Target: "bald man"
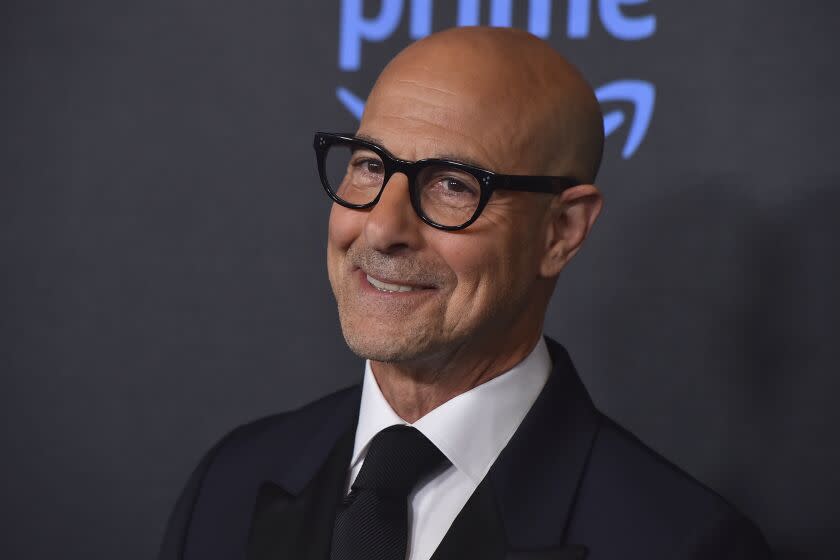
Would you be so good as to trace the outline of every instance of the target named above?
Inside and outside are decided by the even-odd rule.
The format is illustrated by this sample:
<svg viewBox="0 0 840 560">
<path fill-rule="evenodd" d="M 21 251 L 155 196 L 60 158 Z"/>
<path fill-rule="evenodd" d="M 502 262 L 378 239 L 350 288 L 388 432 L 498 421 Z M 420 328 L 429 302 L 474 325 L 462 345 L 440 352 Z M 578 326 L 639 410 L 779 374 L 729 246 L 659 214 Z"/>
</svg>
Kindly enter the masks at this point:
<svg viewBox="0 0 840 560">
<path fill-rule="evenodd" d="M 238 428 L 218 443 L 198 465 L 171 517 L 160 560 L 318 559 L 323 560 L 585 559 L 590 560 L 765 559 L 769 552 L 759 531 L 720 497 L 661 458 L 594 408 L 563 347 L 543 335 L 544 314 L 560 272 L 578 251 L 602 208 L 601 194 L 593 184 L 602 154 L 602 118 L 593 91 L 577 70 L 541 40 L 518 30 L 464 27 L 435 34 L 406 48 L 385 68 L 373 88 L 358 130 L 353 134 L 317 133 L 314 143 L 321 183 L 333 203 L 328 229 L 327 265 L 344 336 L 351 350 L 366 360 L 362 383 L 301 408 Z"/>
</svg>

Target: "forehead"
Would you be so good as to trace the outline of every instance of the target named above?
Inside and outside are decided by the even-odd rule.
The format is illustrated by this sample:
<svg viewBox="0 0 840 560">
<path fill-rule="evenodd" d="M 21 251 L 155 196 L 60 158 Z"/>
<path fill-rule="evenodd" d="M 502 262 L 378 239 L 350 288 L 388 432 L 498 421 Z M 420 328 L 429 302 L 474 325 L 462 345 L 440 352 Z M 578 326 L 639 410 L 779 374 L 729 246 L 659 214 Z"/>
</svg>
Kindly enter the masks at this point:
<svg viewBox="0 0 840 560">
<path fill-rule="evenodd" d="M 522 159 L 515 146 L 518 127 L 514 126 L 515 117 L 507 105 L 494 95 L 489 95 L 474 84 L 465 83 L 465 75 L 442 76 L 420 71 L 417 76 L 407 77 L 404 71 L 399 77 L 380 79 L 370 96 L 358 132 L 359 136 L 366 137 L 380 144 L 397 157 L 408 160 L 414 160 L 435 157 L 461 161 L 498 172 L 513 172 Z"/>
</svg>

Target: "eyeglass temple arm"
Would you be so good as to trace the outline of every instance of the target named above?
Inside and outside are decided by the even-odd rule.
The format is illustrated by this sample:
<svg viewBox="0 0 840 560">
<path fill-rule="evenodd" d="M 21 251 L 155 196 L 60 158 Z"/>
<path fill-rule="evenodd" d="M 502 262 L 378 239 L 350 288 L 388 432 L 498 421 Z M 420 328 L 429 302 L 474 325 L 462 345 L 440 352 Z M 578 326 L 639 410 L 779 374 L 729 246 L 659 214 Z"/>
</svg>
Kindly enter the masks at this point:
<svg viewBox="0 0 840 560">
<path fill-rule="evenodd" d="M 517 191 L 552 193 L 557 193 L 582 183 L 575 178 L 564 176 L 538 176 L 516 175 L 495 175 L 496 188 Z"/>
</svg>

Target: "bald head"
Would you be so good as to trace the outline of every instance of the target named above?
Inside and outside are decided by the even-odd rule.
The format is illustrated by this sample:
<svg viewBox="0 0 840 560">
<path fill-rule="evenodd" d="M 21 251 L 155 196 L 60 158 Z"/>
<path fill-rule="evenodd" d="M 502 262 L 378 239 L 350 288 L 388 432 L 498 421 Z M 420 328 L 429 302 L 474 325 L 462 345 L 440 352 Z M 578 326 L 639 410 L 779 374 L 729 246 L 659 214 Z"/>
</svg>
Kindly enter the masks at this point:
<svg viewBox="0 0 840 560">
<path fill-rule="evenodd" d="M 422 131 L 432 153 L 437 148 L 434 134 L 429 134 L 430 126 L 452 139 L 460 135 L 478 137 L 481 146 L 470 146 L 475 153 L 469 155 L 473 161 L 498 172 L 523 174 L 572 175 L 584 182 L 593 182 L 600 163 L 603 144 L 603 126 L 599 105 L 591 88 L 578 70 L 545 42 L 526 32 L 509 28 L 463 27 L 439 32 L 414 43 L 397 55 L 383 71 L 370 94 L 360 128 L 361 133 L 375 120 L 377 129 L 384 124 L 408 134 Z M 411 159 L 446 154 L 427 154 L 405 156 Z"/>
</svg>

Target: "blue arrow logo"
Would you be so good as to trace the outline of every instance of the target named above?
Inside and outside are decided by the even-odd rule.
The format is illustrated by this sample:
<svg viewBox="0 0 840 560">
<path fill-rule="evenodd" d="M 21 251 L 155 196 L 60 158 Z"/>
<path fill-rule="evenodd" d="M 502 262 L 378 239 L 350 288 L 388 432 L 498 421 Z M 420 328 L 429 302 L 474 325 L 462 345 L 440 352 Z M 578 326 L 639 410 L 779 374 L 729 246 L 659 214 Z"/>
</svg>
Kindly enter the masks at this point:
<svg viewBox="0 0 840 560">
<path fill-rule="evenodd" d="M 633 106 L 627 139 L 622 150 L 623 159 L 629 159 L 636 151 L 646 135 L 652 117 L 655 100 L 655 87 L 651 83 L 639 80 L 621 80 L 605 84 L 596 90 L 596 96 L 600 103 L 615 102 L 630 102 Z M 607 137 L 618 129 L 625 120 L 624 112 L 620 110 L 614 110 L 604 114 L 604 132 Z"/>
<path fill-rule="evenodd" d="M 337 98 L 344 106 L 357 120 L 361 120 L 362 115 L 364 110 L 365 102 L 346 88 L 339 86 L 336 91 Z"/>
<path fill-rule="evenodd" d="M 642 142 L 647 132 L 652 117 L 655 101 L 655 87 L 651 83 L 639 80 L 619 80 L 604 85 L 596 90 L 596 96 L 600 103 L 617 102 L 628 102 L 632 104 L 632 112 L 627 139 L 622 150 L 622 157 L 627 160 L 634 154 Z M 359 121 L 364 110 L 365 101 L 346 88 L 339 86 L 335 92 L 340 103 Z M 617 130 L 625 121 L 625 113 L 620 110 L 614 110 L 604 114 L 604 134 L 608 136 Z"/>
</svg>

